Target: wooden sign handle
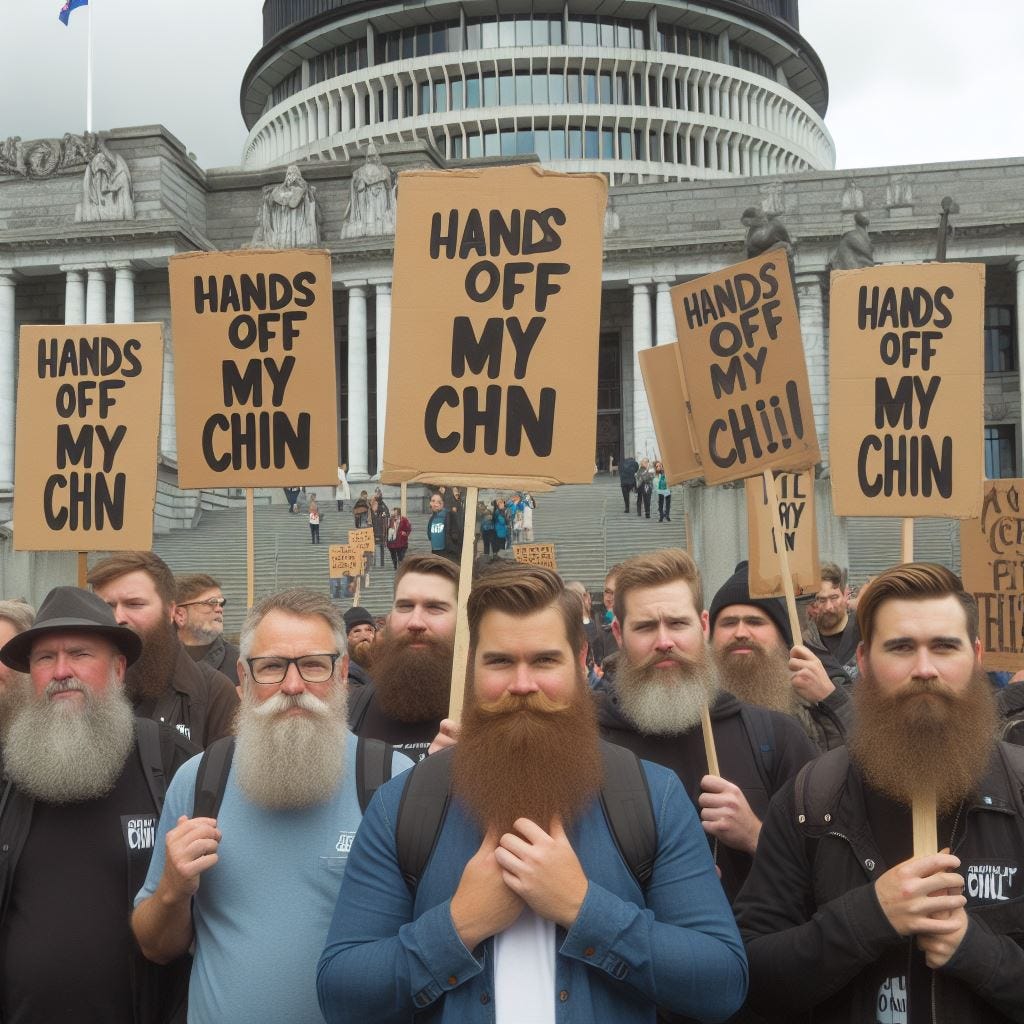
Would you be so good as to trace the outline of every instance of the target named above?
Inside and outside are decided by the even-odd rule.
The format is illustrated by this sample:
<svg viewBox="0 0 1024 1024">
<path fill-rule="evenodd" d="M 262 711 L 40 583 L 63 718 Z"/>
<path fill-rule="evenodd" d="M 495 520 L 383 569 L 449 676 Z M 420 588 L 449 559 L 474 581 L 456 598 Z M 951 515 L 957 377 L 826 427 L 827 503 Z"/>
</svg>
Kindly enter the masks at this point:
<svg viewBox="0 0 1024 1024">
<path fill-rule="evenodd" d="M 782 528 L 778 504 L 778 497 L 774 474 L 771 469 L 766 469 L 763 473 L 765 491 L 772 517 L 772 527 L 778 556 L 792 639 L 792 643 L 796 644 L 802 642 L 802 636 L 797 609 L 795 593 L 785 543 L 785 537 Z"/>
<path fill-rule="evenodd" d="M 352 607 L 356 607 L 360 605 L 361 595 L 362 573 L 358 573 L 355 578 L 355 585 L 352 603 Z M 365 552 L 361 556 L 363 559 L 365 567 Z"/>
<path fill-rule="evenodd" d="M 251 609 L 254 603 L 255 580 L 254 575 L 255 570 L 254 547 L 254 490 L 246 487 L 245 491 L 246 507 L 246 551 L 247 573 L 247 608 Z"/>
<path fill-rule="evenodd" d="M 915 794 L 912 805 L 913 837 L 913 850 L 915 858 L 938 853 L 936 800 L 934 792 Z"/>
<path fill-rule="evenodd" d="M 914 518 L 904 518 L 902 521 L 901 544 L 901 562 L 908 563 L 914 560 Z"/>
<path fill-rule="evenodd" d="M 474 485 L 468 485 L 465 496 L 459 588 L 449 710 L 448 717 L 454 721 L 459 721 L 463 704 L 469 652 L 468 597 L 471 588 L 475 547 L 475 530 L 479 488 Z"/>
<path fill-rule="evenodd" d="M 701 714 L 701 724 L 709 774 L 718 776 L 720 774 L 716 748 L 711 723 L 709 707 L 705 704 Z"/>
<path fill-rule="evenodd" d="M 88 552 L 84 551 L 79 551 L 77 557 L 77 584 L 79 588 L 85 589 L 87 585 L 88 563 Z"/>
</svg>

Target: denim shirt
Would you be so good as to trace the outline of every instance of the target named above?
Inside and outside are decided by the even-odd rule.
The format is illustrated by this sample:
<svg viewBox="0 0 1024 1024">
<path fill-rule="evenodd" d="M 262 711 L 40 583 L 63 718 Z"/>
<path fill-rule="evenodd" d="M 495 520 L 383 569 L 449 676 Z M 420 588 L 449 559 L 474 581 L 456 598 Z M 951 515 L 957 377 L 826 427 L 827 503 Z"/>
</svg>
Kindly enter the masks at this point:
<svg viewBox="0 0 1024 1024">
<path fill-rule="evenodd" d="M 614 845 L 599 799 L 594 801 L 567 833 L 589 883 L 577 920 L 568 931 L 557 927 L 554 1004 L 557 1024 L 655 1022 L 656 1005 L 702 1021 L 723 1021 L 741 1007 L 747 990 L 747 966 L 743 947 L 695 812 L 674 772 L 643 761 L 654 810 L 659 842 L 652 875 L 643 893 Z M 455 799 L 414 897 L 398 869 L 395 845 L 395 821 L 406 779 L 398 778 L 379 789 L 364 817 L 352 850 L 316 978 L 321 1007 L 327 1022 L 408 1022 L 412 1020 L 450 1024 L 494 1024 L 494 939 L 485 940 L 474 954 L 464 946 L 451 920 L 450 905 L 464 868 L 481 844 L 483 834 Z"/>
</svg>

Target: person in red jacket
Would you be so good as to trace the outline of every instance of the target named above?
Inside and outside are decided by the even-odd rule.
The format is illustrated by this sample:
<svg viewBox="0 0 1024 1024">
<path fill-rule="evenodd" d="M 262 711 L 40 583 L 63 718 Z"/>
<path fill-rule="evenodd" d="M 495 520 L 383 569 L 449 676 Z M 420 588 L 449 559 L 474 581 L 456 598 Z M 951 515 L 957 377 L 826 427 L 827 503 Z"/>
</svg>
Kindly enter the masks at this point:
<svg viewBox="0 0 1024 1024">
<path fill-rule="evenodd" d="M 412 529 L 410 521 L 405 517 L 401 508 L 396 506 L 391 512 L 387 527 L 387 546 L 390 553 L 395 571 L 406 555 L 409 539 Z"/>
</svg>

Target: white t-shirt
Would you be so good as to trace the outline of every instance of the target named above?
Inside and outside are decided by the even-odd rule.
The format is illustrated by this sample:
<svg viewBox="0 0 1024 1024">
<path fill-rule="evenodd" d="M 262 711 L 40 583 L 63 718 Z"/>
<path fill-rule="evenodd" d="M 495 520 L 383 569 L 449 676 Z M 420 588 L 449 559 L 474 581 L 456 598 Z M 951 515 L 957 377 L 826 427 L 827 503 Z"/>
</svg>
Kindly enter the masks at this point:
<svg viewBox="0 0 1024 1024">
<path fill-rule="evenodd" d="M 494 937 L 494 968 L 496 1024 L 555 1024 L 555 924 L 525 908 L 514 924 Z"/>
</svg>

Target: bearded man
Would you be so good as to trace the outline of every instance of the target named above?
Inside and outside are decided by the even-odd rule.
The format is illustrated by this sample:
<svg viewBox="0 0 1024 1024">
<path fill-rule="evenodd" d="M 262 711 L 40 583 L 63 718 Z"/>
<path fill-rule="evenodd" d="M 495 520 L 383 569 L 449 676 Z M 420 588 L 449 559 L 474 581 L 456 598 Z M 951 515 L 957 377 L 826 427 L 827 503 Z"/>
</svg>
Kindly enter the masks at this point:
<svg viewBox="0 0 1024 1024">
<path fill-rule="evenodd" d="M 948 568 L 912 562 L 882 572 L 858 600 L 860 680 L 855 689 L 856 719 L 850 743 L 819 758 L 774 800 L 763 829 L 753 869 L 735 907 L 747 943 L 752 975 L 751 1006 L 781 1019 L 831 1023 L 877 1019 L 944 1024 L 996 1024 L 1024 1019 L 1024 885 L 1019 866 L 1024 862 L 1024 761 L 1019 748 L 994 741 L 996 716 L 988 682 L 981 669 L 977 603 Z M 938 850 L 936 854 L 914 856 L 911 806 L 919 793 L 936 795 Z"/>
<path fill-rule="evenodd" d="M 412 555 L 404 560 L 396 573 L 394 602 L 385 628 L 377 637 L 373 646 L 372 683 L 354 690 L 349 715 L 349 727 L 357 736 L 382 740 L 416 760 L 424 758 L 449 708 L 458 590 L 458 566 L 449 559 L 434 555 Z"/>
<path fill-rule="evenodd" d="M 708 614 L 703 608 L 703 590 L 699 569 L 682 549 L 666 549 L 629 559 L 620 565 L 616 576 L 614 632 L 621 651 L 605 660 L 605 690 L 595 694 L 603 738 L 675 771 L 697 808 L 716 857 L 726 895 L 734 899 L 746 877 L 771 796 L 816 752 L 794 719 L 743 703 L 720 690 L 714 662 L 707 644 Z M 703 709 L 707 706 L 721 774 L 709 773 L 701 723 Z"/>
<path fill-rule="evenodd" d="M 185 765 L 168 792 L 149 874 L 137 897 L 132 926 L 145 956 L 158 963 L 172 962 L 195 944 L 188 1008 L 190 1020 L 233 1019 L 251 1021 L 321 1022 L 314 989 L 314 969 L 361 814 L 357 791 L 356 744 L 346 728 L 345 633 L 342 618 L 326 596 L 296 588 L 264 599 L 249 613 L 240 637 L 240 668 L 243 692 L 235 749 L 217 818 L 193 817 L 199 757 Z M 412 765 L 405 756 L 395 755 L 392 773 Z"/>
<path fill-rule="evenodd" d="M 168 566 L 154 553 L 146 551 L 121 551 L 100 560 L 89 569 L 87 580 L 99 597 L 110 606 L 118 623 L 133 630 L 142 639 L 142 651 L 137 661 L 129 668 L 126 680 L 126 692 L 137 715 L 170 725 L 201 749 L 231 732 L 239 698 L 226 677 L 205 663 L 193 661 L 178 638 L 173 623 L 176 607 L 176 581 Z"/>
<path fill-rule="evenodd" d="M 125 668 L 138 658 L 141 642 L 133 631 L 119 627 L 107 606 L 92 593 L 62 586 L 45 597 L 34 623 L 19 631 L 0 648 L 0 661 L 15 672 L 7 676 L 4 721 L 0 729 L 5 775 L 0 787 L 0 1019 L 11 1022 L 72 1020 L 92 1024 L 151 1024 L 171 1020 L 183 997 L 186 974 L 179 969 L 158 969 L 141 959 L 129 930 L 126 910 L 149 864 L 163 784 L 196 749 L 171 729 L 135 720 L 124 690 Z"/>
<path fill-rule="evenodd" d="M 414 769 L 410 777 L 450 758 L 450 798 L 429 859 L 412 892 L 397 858 L 395 827 L 407 780 L 396 780 L 379 790 L 356 839 L 317 976 L 321 1007 L 327 1021 L 407 1022 L 413 1018 L 444 1022 L 495 1021 L 635 1024 L 655 1020 L 656 1002 L 687 1017 L 720 1021 L 736 1010 L 743 1000 L 745 968 L 733 935 L 734 926 L 692 807 L 673 774 L 655 765 L 641 764 L 657 827 L 650 883 L 642 890 L 620 854 L 602 807 L 602 753 L 586 687 L 584 646 L 578 602 L 552 570 L 510 564 L 481 575 L 468 599 L 470 676 L 460 742 Z"/>
</svg>

